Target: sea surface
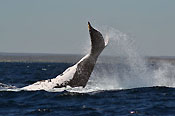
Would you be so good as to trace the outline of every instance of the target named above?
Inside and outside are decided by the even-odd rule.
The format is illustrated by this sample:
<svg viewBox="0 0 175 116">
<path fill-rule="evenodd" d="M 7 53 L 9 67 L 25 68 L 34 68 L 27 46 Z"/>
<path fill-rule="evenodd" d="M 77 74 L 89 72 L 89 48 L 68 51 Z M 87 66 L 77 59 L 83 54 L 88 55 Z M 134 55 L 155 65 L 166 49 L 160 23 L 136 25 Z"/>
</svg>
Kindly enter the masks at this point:
<svg viewBox="0 0 175 116">
<path fill-rule="evenodd" d="M 0 63 L 0 116 L 36 116 L 40 115 L 45 116 L 175 116 L 175 90 L 174 86 L 175 82 L 175 70 L 174 65 L 163 63 L 160 64 L 156 63 L 151 63 L 144 66 L 134 66 L 129 63 L 122 64 L 97 64 L 93 73 L 86 87 L 84 88 L 67 88 L 69 89 L 64 88 L 57 90 L 46 91 L 42 90 L 38 91 L 28 91 L 20 90 L 20 88 L 33 83 L 37 81 L 55 77 L 59 74 L 63 72 L 66 68 L 73 65 L 68 63 Z"/>
<path fill-rule="evenodd" d="M 126 34 L 114 29 L 110 29 L 102 31 L 105 40 L 109 40 L 109 44 L 102 52 L 101 56 L 107 55 L 110 56 L 118 56 L 116 57 L 107 57 L 101 58 L 99 56 L 97 63 L 85 88 L 80 87 L 70 88 L 72 87 L 60 88 L 56 88 L 47 90 L 29 91 L 23 89 L 21 88 L 34 83 L 37 81 L 54 78 L 63 72 L 64 70 L 73 65 L 70 61 L 78 61 L 79 58 L 75 56 L 66 56 L 55 55 L 31 54 L 11 54 L 2 54 L 0 58 L 0 116 L 77 116 L 175 116 L 175 57 L 153 57 L 145 58 L 143 55 L 144 51 L 140 51 L 135 44 L 134 40 Z M 89 47 L 85 43 L 83 52 L 89 51 Z M 58 62 L 60 63 L 42 63 L 40 62 Z"/>
</svg>

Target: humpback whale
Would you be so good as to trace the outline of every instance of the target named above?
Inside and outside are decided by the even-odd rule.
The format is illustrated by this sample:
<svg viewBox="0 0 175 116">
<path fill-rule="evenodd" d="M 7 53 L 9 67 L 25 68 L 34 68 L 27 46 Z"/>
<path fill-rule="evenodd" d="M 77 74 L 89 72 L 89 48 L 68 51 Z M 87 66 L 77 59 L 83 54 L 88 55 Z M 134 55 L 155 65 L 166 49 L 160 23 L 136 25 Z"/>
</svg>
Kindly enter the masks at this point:
<svg viewBox="0 0 175 116">
<path fill-rule="evenodd" d="M 55 88 L 60 88 L 69 86 L 72 87 L 85 87 L 88 81 L 96 63 L 98 57 L 105 47 L 107 46 L 108 42 L 109 41 L 105 41 L 101 33 L 95 29 L 91 26 L 90 22 L 88 22 L 88 28 L 90 36 L 91 42 L 91 48 L 90 53 L 86 55 L 79 61 L 74 65 L 65 70 L 62 74 L 58 75 L 56 78 L 40 81 L 36 82 L 33 84 L 24 87 L 21 89 L 28 90 L 49 90 Z"/>
</svg>

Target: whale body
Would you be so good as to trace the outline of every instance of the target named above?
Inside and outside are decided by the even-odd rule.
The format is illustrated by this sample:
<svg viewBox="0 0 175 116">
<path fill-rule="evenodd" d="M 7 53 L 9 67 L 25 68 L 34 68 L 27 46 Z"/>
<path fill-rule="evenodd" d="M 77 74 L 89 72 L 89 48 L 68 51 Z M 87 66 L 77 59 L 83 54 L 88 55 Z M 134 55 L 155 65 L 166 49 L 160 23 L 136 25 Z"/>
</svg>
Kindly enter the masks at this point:
<svg viewBox="0 0 175 116">
<path fill-rule="evenodd" d="M 88 21 L 88 27 L 91 40 L 91 49 L 90 53 L 85 56 L 79 61 L 74 65 L 66 69 L 63 73 L 59 75 L 55 78 L 41 81 L 36 82 L 33 84 L 24 87 L 21 89 L 28 90 L 49 90 L 55 88 L 60 88 L 69 86 L 72 87 L 85 87 L 88 81 L 96 63 L 98 57 L 103 50 L 107 45 L 108 41 L 105 42 L 105 41 L 101 33 L 92 27 L 90 23 Z"/>
</svg>

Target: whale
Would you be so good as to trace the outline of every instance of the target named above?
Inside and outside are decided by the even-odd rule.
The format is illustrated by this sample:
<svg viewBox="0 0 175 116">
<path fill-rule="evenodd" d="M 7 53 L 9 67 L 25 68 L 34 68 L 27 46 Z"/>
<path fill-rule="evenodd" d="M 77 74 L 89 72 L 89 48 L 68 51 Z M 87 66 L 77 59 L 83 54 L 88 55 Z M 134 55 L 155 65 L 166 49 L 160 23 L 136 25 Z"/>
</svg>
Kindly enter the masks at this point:
<svg viewBox="0 0 175 116">
<path fill-rule="evenodd" d="M 105 40 L 102 34 L 97 30 L 91 26 L 90 22 L 88 22 L 88 28 L 90 36 L 91 44 L 91 48 L 90 52 L 81 59 L 77 63 L 72 66 L 68 68 L 61 74 L 57 76 L 56 77 L 56 78 L 39 81 L 27 86 L 26 86 L 21 89 L 26 90 L 48 90 L 56 88 L 68 87 L 68 86 L 73 88 L 74 87 L 85 87 L 89 79 L 97 61 L 98 57 L 107 45 L 109 41 L 105 41 Z"/>
</svg>

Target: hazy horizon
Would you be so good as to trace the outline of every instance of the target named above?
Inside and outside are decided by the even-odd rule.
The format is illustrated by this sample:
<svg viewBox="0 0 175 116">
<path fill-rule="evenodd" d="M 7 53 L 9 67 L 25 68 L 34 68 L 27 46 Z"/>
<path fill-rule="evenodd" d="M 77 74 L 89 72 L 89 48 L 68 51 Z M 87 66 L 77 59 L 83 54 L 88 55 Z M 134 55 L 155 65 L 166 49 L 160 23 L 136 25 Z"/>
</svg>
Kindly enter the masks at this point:
<svg viewBox="0 0 175 116">
<path fill-rule="evenodd" d="M 135 0 L 129 1 L 117 0 L 105 1 L 107 0 L 96 1 L 92 0 L 84 1 L 79 0 L 73 1 L 59 1 L 53 0 L 49 1 L 45 0 L 29 0 L 31 1 L 23 0 L 5 0 L 0 2 L 0 12 L 1 16 L 0 23 L 0 52 L 17 53 L 38 53 L 61 54 L 85 54 L 85 50 L 83 50 L 88 48 L 90 43 L 88 30 L 87 27 L 87 22 L 90 21 L 94 27 L 98 29 L 102 29 L 106 26 L 117 29 L 118 30 L 129 35 L 131 35 L 135 42 L 135 45 L 143 55 L 150 56 L 175 56 L 174 48 L 175 38 L 174 32 L 175 28 L 175 12 L 175 0 L 169 0 L 168 1 L 162 0 L 149 0 L 145 1 Z M 110 49 L 106 48 L 109 52 L 110 52 Z M 110 54 L 112 55 L 112 51 Z M 112 46 L 114 48 L 116 47 Z"/>
</svg>

